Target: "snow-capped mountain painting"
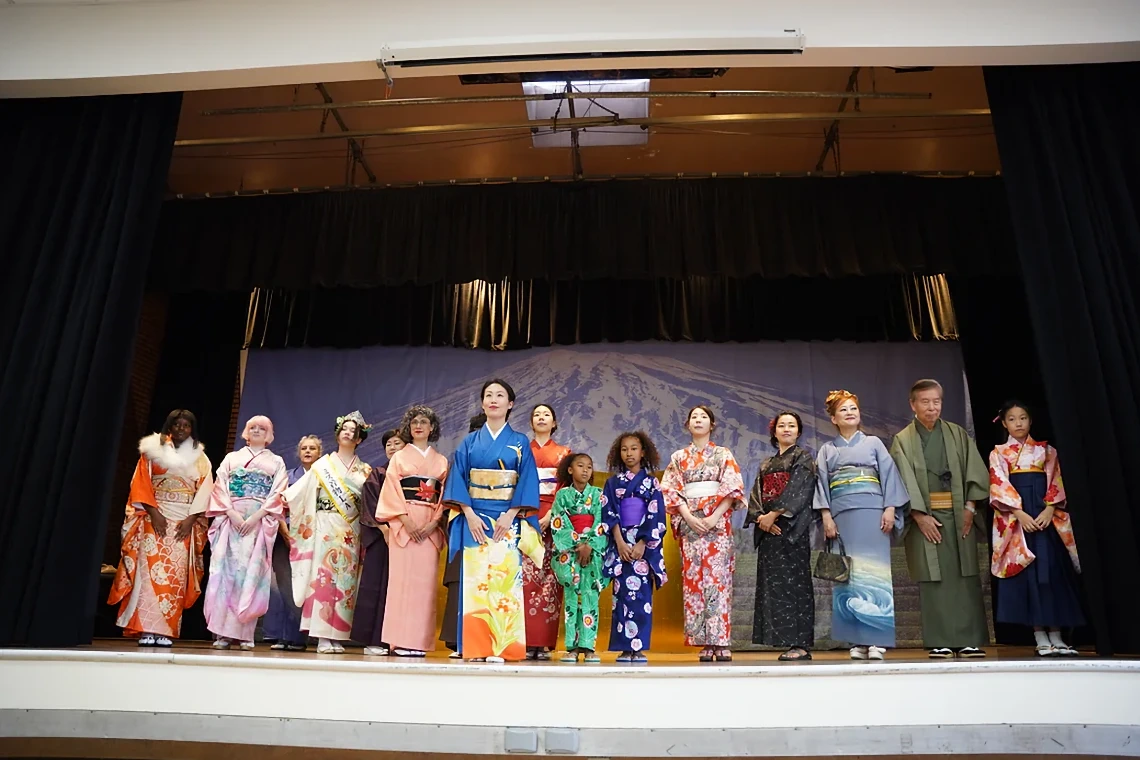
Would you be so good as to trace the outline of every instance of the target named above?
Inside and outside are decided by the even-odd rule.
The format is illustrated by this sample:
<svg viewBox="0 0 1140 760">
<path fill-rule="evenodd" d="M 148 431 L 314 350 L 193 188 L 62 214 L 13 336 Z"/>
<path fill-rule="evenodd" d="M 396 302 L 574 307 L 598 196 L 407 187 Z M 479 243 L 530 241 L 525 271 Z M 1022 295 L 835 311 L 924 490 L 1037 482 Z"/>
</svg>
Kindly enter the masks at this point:
<svg viewBox="0 0 1140 760">
<path fill-rule="evenodd" d="M 479 390 L 484 381 L 498 376 L 512 384 L 518 395 L 511 422 L 515 429 L 529 434 L 529 412 L 536 403 L 552 404 L 560 421 L 555 440 L 594 457 L 596 470 L 605 471 L 605 457 L 617 433 L 642 428 L 653 438 L 663 458 L 689 442 L 683 427 L 687 410 L 697 404 L 710 404 L 718 419 L 713 441 L 732 449 L 741 467 L 746 488 L 750 489 L 762 460 L 771 453 L 766 426 L 776 412 L 788 408 L 800 414 L 806 429 L 800 444 L 814 451 L 835 433 L 822 405 L 829 390 L 845 388 L 859 395 L 865 431 L 889 441 L 910 419 L 908 389 L 918 377 L 936 377 L 945 387 L 944 417 L 968 425 L 968 402 L 959 347 L 953 343 L 860 344 L 831 343 L 686 344 L 649 342 L 575 346 L 512 352 L 495 352 L 436 347 L 377 347 L 353 350 L 307 349 L 250 352 L 242 389 L 241 418 L 264 413 L 274 421 L 276 438 L 272 448 L 292 466 L 296 463 L 295 447 L 302 434 L 319 434 L 327 452 L 333 448 L 335 417 L 359 409 L 373 426 L 373 433 L 357 451 L 366 462 L 384 464 L 382 432 L 396 425 L 409 405 L 426 402 L 442 419 L 442 436 L 435 448 L 449 456 L 468 431 L 468 419 L 479 410 Z M 738 530 L 732 637 L 737 648 L 751 647 L 756 562 L 750 531 Z M 901 647 L 921 644 L 916 587 L 907 577 L 901 550 L 894 551 L 897 636 Z M 665 619 L 659 636 L 677 635 L 681 606 L 680 583 L 671 581 L 660 593 L 657 605 Z M 830 646 L 830 588 L 820 581 L 816 589 L 817 646 Z M 666 546 L 666 561 L 676 579 L 677 549 L 670 539 Z"/>
</svg>

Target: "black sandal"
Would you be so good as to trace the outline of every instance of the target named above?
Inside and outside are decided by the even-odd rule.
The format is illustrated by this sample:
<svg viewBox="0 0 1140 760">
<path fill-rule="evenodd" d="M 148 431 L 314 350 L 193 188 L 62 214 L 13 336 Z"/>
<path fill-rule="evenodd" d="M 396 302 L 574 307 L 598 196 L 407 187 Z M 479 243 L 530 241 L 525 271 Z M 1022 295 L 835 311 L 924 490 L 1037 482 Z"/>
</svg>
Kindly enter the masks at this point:
<svg viewBox="0 0 1140 760">
<path fill-rule="evenodd" d="M 795 661 L 812 660 L 811 652 L 801 647 L 793 647 L 788 650 L 777 658 L 780 661 Z"/>
<path fill-rule="evenodd" d="M 701 650 L 698 658 L 700 662 L 704 663 L 707 662 L 713 662 L 715 654 L 713 649 L 706 648 Z"/>
</svg>

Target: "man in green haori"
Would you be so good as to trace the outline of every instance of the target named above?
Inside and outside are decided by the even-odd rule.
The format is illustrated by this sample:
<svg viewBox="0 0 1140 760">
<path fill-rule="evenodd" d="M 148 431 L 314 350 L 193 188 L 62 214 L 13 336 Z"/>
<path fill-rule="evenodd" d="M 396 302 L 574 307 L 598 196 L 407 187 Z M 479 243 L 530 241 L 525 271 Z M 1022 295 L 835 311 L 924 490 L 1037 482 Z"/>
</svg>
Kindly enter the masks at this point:
<svg viewBox="0 0 1140 760">
<path fill-rule="evenodd" d="M 919 586 L 923 640 L 931 658 L 940 659 L 985 657 L 984 646 L 989 639 L 978 565 L 978 542 L 984 540 L 984 522 L 974 503 L 988 498 L 989 474 L 976 446 L 961 426 L 941 419 L 943 389 L 936 380 L 918 380 L 910 391 L 910 404 L 916 418 L 895 436 L 890 452 L 897 465 L 911 498 L 903 538 L 909 573 Z"/>
</svg>

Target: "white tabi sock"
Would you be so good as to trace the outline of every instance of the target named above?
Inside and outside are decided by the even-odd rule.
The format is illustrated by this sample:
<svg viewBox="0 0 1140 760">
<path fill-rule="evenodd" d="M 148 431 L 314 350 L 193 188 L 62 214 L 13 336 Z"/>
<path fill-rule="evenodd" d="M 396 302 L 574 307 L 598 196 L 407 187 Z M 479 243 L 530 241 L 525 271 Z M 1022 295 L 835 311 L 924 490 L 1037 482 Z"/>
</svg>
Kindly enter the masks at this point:
<svg viewBox="0 0 1140 760">
<path fill-rule="evenodd" d="M 1069 649 L 1068 645 L 1063 640 L 1059 630 L 1053 630 L 1048 633 L 1048 640 L 1054 647 L 1062 649 Z"/>
<path fill-rule="evenodd" d="M 1047 633 L 1043 630 L 1036 630 L 1034 633 L 1037 647 L 1046 647 L 1051 646 L 1051 642 Z"/>
</svg>

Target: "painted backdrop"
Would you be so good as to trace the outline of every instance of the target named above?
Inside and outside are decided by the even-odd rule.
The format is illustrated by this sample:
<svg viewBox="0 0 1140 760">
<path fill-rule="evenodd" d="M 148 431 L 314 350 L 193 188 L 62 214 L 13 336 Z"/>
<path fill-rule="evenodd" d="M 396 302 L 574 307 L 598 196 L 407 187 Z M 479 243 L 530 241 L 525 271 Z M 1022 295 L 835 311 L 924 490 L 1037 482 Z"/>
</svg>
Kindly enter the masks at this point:
<svg viewBox="0 0 1140 760">
<path fill-rule="evenodd" d="M 512 384 L 519 396 L 511 420 L 517 429 L 529 433 L 529 410 L 537 403 L 551 403 L 559 417 L 558 442 L 591 454 L 599 471 L 617 431 L 640 428 L 648 431 L 665 459 L 688 441 L 683 426 L 686 411 L 698 402 L 710 404 L 718 417 L 714 441 L 734 451 L 750 489 L 761 460 L 771 453 L 766 424 L 778 409 L 797 410 L 806 424 L 802 444 L 813 451 L 835 433 L 822 405 L 828 391 L 844 387 L 860 396 L 865 430 L 890 444 L 890 436 L 909 422 L 908 389 L 918 377 L 936 377 L 946 387 L 945 418 L 968 426 L 970 418 L 961 354 L 957 343 L 807 343 L 697 344 L 646 342 L 543 348 L 514 352 L 491 352 L 445 347 L 376 347 L 348 350 L 322 349 L 253 350 L 249 352 L 241 403 L 241 419 L 263 413 L 275 420 L 277 452 L 293 467 L 296 442 L 305 434 L 318 434 L 330 450 L 335 416 L 360 408 L 376 433 L 359 448 L 361 457 L 377 465 L 385 462 L 380 432 L 395 425 L 409 404 L 426 402 L 443 420 L 439 451 L 450 456 L 467 431 L 468 418 L 479 410 L 478 393 L 482 381 L 498 375 Z M 755 588 L 755 561 L 750 534 L 739 531 L 734 633 L 740 648 L 750 647 Z M 670 537 L 667 556 L 672 582 L 661 592 L 656 646 L 660 650 L 681 648 L 681 604 L 677 550 Z M 894 561 L 899 646 L 919 645 L 917 588 L 909 582 L 900 549 Z M 817 636 L 824 645 L 829 632 L 830 588 L 823 583 L 817 585 Z"/>
</svg>

